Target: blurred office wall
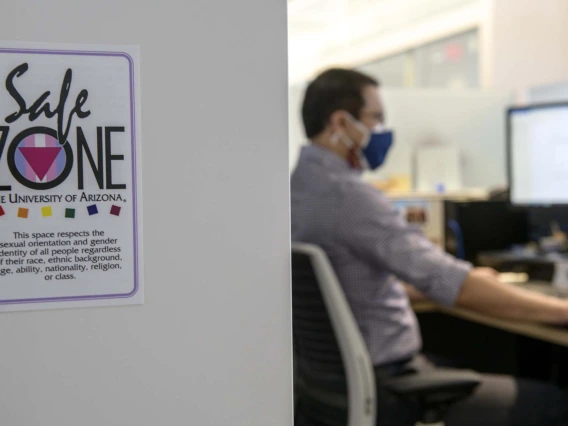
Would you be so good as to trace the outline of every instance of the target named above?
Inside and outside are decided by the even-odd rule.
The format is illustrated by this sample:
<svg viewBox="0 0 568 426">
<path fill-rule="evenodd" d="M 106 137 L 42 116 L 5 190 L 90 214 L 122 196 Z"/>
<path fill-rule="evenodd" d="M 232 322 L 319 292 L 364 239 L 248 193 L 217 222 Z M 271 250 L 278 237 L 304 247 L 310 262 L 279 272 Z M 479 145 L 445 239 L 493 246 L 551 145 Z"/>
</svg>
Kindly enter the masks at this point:
<svg viewBox="0 0 568 426">
<path fill-rule="evenodd" d="M 514 90 L 520 103 L 524 101 L 523 94 L 531 86 L 550 84 L 568 80 L 568 0 L 494 0 L 493 4 L 492 29 L 492 43 L 488 46 L 491 63 L 491 73 L 490 86 Z"/>
<path fill-rule="evenodd" d="M 386 94 L 391 89 L 407 89 L 407 93 L 400 92 L 397 99 L 387 99 L 387 107 L 396 112 L 399 102 L 418 106 L 425 98 L 416 89 L 446 90 L 446 93 L 432 91 L 430 101 L 442 111 L 444 101 L 456 108 L 456 116 L 432 116 L 428 126 L 439 135 L 438 143 L 460 146 L 464 187 L 503 185 L 506 170 L 504 148 L 505 109 L 509 105 L 541 100 L 562 100 L 568 78 L 568 0 L 407 0 L 289 0 L 290 107 L 290 169 L 294 167 L 299 148 L 305 142 L 299 109 L 306 83 L 318 72 L 330 66 L 342 66 L 358 69 L 379 79 Z M 401 115 L 392 115 L 390 124 L 395 126 L 404 139 L 394 152 L 382 174 L 412 174 L 412 150 L 420 131 L 413 126 L 414 142 L 408 144 L 409 127 L 416 123 L 410 108 Z M 486 164 L 494 164 L 492 173 L 479 173 Z M 475 96 L 464 95 L 464 90 L 479 90 Z M 485 107 L 485 115 L 479 114 Z"/>
</svg>

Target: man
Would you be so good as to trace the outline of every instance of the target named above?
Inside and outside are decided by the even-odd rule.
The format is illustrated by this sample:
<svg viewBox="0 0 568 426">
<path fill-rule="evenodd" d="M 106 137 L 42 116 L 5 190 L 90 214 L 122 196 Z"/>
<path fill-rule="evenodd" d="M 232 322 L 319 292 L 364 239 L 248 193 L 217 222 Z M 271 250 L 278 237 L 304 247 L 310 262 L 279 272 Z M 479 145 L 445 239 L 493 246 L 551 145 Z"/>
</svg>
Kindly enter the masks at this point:
<svg viewBox="0 0 568 426">
<path fill-rule="evenodd" d="M 364 168 L 375 169 L 382 164 L 392 143 L 392 134 L 382 128 L 385 116 L 377 80 L 352 70 L 331 69 L 318 76 L 307 88 L 302 110 L 305 131 L 311 143 L 303 149 L 291 181 L 292 241 L 317 244 L 325 250 L 341 283 L 367 345 L 376 370 L 377 382 L 388 376 L 437 367 L 420 354 L 421 340 L 419 328 L 402 281 L 411 285 L 414 290 L 445 306 L 459 306 L 497 317 L 559 324 L 568 322 L 568 302 L 526 291 L 499 282 L 494 270 L 475 268 L 448 255 L 411 228 L 381 192 L 362 182 L 359 175 Z M 563 393 L 551 386 L 504 376 L 484 375 L 482 383 L 470 398 L 454 406 L 448 416 L 448 426 L 568 425 L 568 404 Z M 382 426 L 413 424 L 417 417 L 416 409 L 386 395 L 378 395 L 378 420 Z"/>
</svg>

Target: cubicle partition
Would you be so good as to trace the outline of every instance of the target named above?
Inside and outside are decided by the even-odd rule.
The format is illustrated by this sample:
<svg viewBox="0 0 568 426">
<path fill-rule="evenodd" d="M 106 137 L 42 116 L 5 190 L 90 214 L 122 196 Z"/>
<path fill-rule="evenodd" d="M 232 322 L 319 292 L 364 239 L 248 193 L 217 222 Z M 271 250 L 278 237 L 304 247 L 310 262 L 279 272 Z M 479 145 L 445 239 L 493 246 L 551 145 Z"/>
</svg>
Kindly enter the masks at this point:
<svg viewBox="0 0 568 426">
<path fill-rule="evenodd" d="M 466 89 L 461 90 L 437 89 L 404 89 L 382 88 L 382 93 L 386 110 L 386 124 L 395 130 L 395 143 L 384 166 L 377 172 L 366 177 L 373 179 L 382 179 L 392 176 L 409 175 L 416 189 L 418 169 L 416 162 L 417 155 L 423 149 L 434 148 L 450 148 L 457 152 L 457 160 L 459 164 L 451 166 L 460 173 L 460 187 L 465 188 L 480 188 L 484 189 L 506 185 L 505 137 L 506 109 L 512 102 L 512 95 L 508 92 L 490 90 Z M 301 122 L 300 111 L 304 85 L 296 85 L 290 89 L 290 169 L 294 168 L 300 146 L 306 143 Z M 435 186 L 428 190 L 437 190 Z"/>
</svg>

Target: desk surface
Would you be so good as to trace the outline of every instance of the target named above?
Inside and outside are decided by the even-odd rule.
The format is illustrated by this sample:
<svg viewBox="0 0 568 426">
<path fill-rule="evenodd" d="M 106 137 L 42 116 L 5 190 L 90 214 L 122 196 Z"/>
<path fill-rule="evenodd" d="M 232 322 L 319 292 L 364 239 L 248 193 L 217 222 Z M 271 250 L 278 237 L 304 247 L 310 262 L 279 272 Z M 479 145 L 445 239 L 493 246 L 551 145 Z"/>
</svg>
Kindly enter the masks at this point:
<svg viewBox="0 0 568 426">
<path fill-rule="evenodd" d="M 414 302 L 412 305 L 416 313 L 438 312 L 499 329 L 567 347 L 568 347 L 568 327 L 564 328 L 540 324 L 498 319 L 483 314 L 460 308 L 447 308 L 439 306 L 432 302 Z"/>
<path fill-rule="evenodd" d="M 492 264 L 497 263 L 511 262 L 526 263 L 551 263 L 568 260 L 568 256 L 565 254 L 553 253 L 545 254 L 527 253 L 511 251 L 486 251 L 478 254 L 478 261 L 483 264 L 490 263 Z"/>
</svg>

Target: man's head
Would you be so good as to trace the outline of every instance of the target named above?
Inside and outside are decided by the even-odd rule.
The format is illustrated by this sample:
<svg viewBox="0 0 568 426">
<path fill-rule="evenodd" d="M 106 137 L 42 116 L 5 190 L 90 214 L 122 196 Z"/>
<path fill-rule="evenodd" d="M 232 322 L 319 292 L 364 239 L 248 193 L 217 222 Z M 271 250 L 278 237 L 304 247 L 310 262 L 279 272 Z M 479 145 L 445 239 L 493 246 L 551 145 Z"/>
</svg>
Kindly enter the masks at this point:
<svg viewBox="0 0 568 426">
<path fill-rule="evenodd" d="M 345 150 L 344 144 L 336 144 L 337 137 L 361 145 L 366 133 L 361 129 L 361 123 L 369 132 L 384 121 L 384 113 L 378 90 L 379 86 L 378 80 L 356 71 L 344 69 L 330 69 L 319 75 L 307 88 L 302 108 L 302 114 L 306 135 L 312 141 L 329 147 L 336 146 L 338 151 Z"/>
</svg>

